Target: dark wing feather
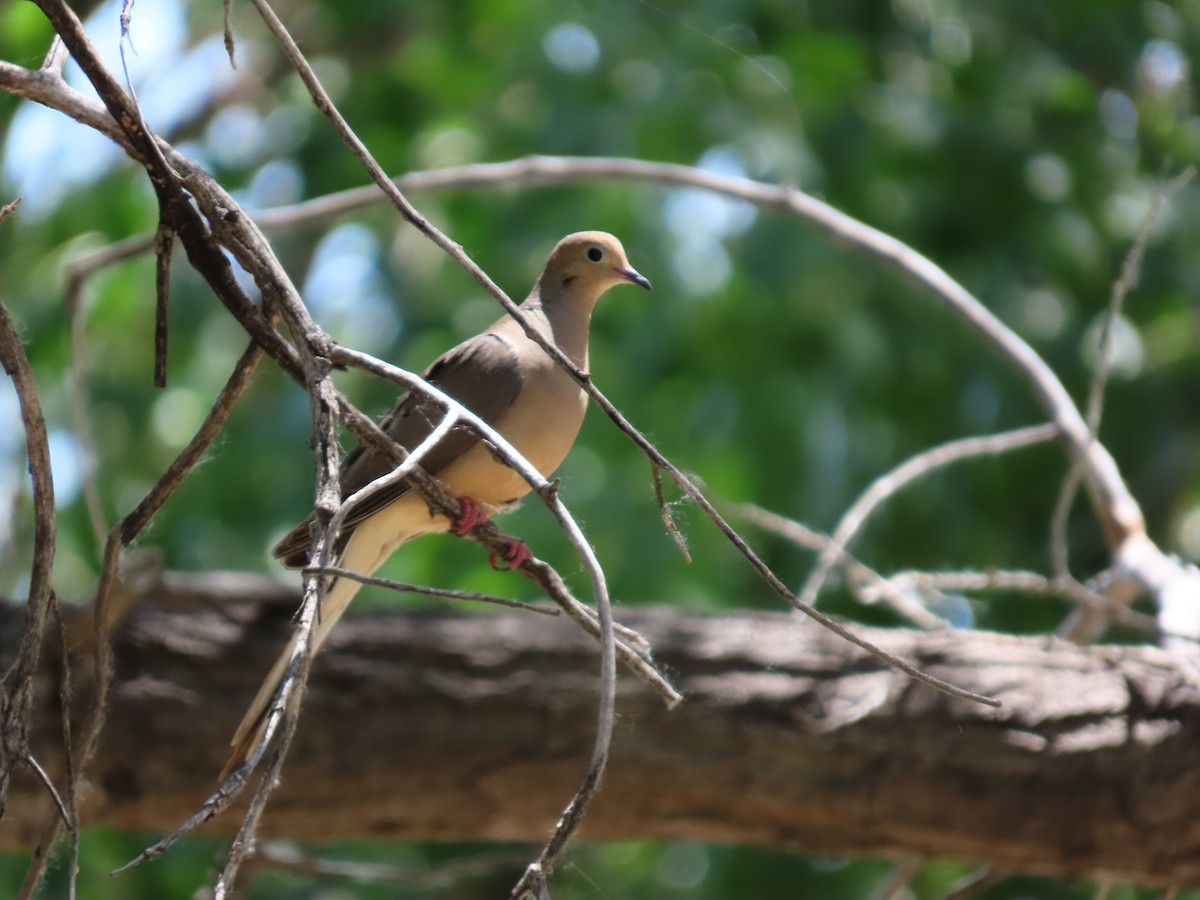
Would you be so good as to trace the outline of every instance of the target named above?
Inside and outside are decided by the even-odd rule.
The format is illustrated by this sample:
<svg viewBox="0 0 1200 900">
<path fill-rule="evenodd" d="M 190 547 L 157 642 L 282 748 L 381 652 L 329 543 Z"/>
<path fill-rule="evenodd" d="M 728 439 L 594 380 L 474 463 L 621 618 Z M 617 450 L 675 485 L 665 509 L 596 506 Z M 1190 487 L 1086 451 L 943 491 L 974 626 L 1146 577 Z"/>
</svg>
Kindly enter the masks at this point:
<svg viewBox="0 0 1200 900">
<path fill-rule="evenodd" d="M 485 333 L 462 343 L 441 356 L 422 374 L 426 380 L 464 405 L 490 425 L 495 425 L 513 404 L 520 391 L 523 378 L 513 349 L 507 341 L 492 333 Z M 406 393 L 380 422 L 380 427 L 402 446 L 410 450 L 418 446 L 433 430 L 441 419 L 442 411 L 438 405 L 415 392 Z M 359 445 L 344 459 L 340 479 L 343 499 L 392 470 L 394 466 L 387 458 L 364 445 Z M 467 425 L 459 425 L 425 454 L 421 465 L 435 476 L 473 446 L 480 438 Z M 273 550 L 273 555 L 292 568 L 307 565 L 313 519 L 312 515 L 286 535 Z M 373 496 L 350 512 L 340 537 L 339 552 L 355 526 L 408 493 L 406 484 L 398 484 Z"/>
</svg>

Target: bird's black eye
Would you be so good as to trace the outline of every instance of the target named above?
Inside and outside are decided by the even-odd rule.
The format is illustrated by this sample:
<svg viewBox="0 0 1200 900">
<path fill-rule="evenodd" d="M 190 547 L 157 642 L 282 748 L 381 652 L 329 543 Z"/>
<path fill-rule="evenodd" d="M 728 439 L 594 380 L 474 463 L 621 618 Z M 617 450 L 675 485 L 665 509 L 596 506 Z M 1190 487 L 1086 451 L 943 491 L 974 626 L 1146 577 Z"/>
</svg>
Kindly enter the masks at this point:
<svg viewBox="0 0 1200 900">
<path fill-rule="evenodd" d="M 590 261 L 599 262 L 603 259 L 604 254 L 602 248 L 596 245 L 590 246 L 587 251 L 587 255 Z"/>
</svg>

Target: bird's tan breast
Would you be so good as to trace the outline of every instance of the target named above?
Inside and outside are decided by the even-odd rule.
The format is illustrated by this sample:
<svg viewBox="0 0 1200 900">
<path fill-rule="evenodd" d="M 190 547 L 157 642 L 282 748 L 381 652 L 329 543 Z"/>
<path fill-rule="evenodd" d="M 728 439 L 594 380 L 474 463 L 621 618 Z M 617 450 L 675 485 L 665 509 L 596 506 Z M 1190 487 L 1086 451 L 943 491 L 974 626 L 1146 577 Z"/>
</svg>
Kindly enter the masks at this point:
<svg viewBox="0 0 1200 900">
<path fill-rule="evenodd" d="M 546 362 L 538 360 L 526 369 L 520 394 L 513 406 L 494 426 L 544 477 L 549 477 L 565 458 L 573 445 L 584 419 L 587 400 L 586 394 L 572 378 L 539 349 Z M 523 497 L 531 488 L 522 476 L 495 458 L 491 450 L 481 443 L 476 445 L 438 475 L 456 495 L 468 495 L 495 510 Z"/>
</svg>

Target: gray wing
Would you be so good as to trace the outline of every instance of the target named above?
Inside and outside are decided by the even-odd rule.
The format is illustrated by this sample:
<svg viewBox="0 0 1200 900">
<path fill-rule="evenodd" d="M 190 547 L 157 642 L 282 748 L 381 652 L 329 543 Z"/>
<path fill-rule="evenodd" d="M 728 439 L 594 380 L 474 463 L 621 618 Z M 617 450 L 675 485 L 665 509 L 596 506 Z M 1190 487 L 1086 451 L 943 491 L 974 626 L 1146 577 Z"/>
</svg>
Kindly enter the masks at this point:
<svg viewBox="0 0 1200 900">
<path fill-rule="evenodd" d="M 514 350 L 507 341 L 490 332 L 467 340 L 441 356 L 423 374 L 424 379 L 464 405 L 490 425 L 496 425 L 513 404 L 521 390 L 523 376 Z M 411 451 L 428 437 L 443 416 L 439 406 L 416 392 L 406 393 L 380 422 L 380 427 L 402 446 Z M 364 445 L 359 445 L 344 459 L 340 479 L 343 499 L 395 468 L 390 460 Z M 422 467 L 435 476 L 479 441 L 477 434 L 466 425 L 458 425 L 422 457 Z M 307 565 L 313 519 L 312 515 L 286 535 L 273 550 L 273 555 L 292 568 Z M 339 552 L 356 525 L 410 492 L 406 484 L 398 484 L 376 494 L 350 512 L 339 540 Z"/>
</svg>

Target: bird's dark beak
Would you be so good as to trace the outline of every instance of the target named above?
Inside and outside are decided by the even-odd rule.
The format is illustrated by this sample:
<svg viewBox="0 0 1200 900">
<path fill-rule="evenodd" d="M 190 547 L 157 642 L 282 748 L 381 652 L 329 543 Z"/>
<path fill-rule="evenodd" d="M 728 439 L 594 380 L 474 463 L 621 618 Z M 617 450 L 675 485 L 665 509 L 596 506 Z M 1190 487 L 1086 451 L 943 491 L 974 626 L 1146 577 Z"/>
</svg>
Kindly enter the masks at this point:
<svg viewBox="0 0 1200 900">
<path fill-rule="evenodd" d="M 613 271 L 623 278 L 647 290 L 652 290 L 651 282 L 630 266 L 624 267 L 617 267 L 613 266 Z"/>
</svg>

